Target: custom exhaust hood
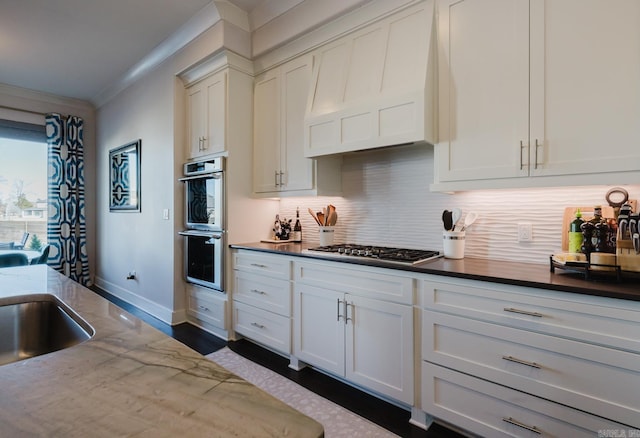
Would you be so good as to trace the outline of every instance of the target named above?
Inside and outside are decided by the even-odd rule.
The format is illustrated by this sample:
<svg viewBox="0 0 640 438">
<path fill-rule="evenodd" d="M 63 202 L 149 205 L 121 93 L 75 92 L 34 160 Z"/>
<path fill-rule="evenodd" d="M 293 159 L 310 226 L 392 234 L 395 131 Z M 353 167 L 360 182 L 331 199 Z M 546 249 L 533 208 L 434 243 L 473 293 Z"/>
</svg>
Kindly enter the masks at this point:
<svg viewBox="0 0 640 438">
<path fill-rule="evenodd" d="M 408 7 L 326 45 L 316 51 L 312 81 L 306 110 L 304 148 L 306 158 L 398 145 L 417 143 L 435 143 L 437 136 L 435 10 L 433 0 L 414 2 Z"/>
</svg>

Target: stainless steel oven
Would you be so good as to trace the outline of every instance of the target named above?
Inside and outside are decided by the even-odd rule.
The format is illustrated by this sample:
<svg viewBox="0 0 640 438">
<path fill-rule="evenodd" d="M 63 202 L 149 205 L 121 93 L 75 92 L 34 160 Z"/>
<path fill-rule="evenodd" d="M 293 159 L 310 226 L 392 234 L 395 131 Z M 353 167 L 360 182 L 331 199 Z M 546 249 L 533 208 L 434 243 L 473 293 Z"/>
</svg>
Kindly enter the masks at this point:
<svg viewBox="0 0 640 438">
<path fill-rule="evenodd" d="M 186 230 L 179 232 L 184 238 L 184 263 L 185 281 L 224 292 L 223 274 L 224 275 L 225 236 L 224 217 L 224 157 L 218 157 L 201 161 L 188 162 L 184 166 L 184 177 L 179 179 L 185 184 L 185 222 Z"/>
<path fill-rule="evenodd" d="M 178 233 L 184 237 L 185 246 L 184 249 L 184 268 L 186 281 L 192 283 L 220 291 L 224 291 L 224 284 L 223 280 L 224 272 L 224 245 L 225 241 L 223 232 L 212 232 L 196 230 L 186 230 Z"/>
<path fill-rule="evenodd" d="M 224 231 L 224 225 L 224 157 L 218 157 L 208 160 L 185 163 L 184 168 L 184 177 L 179 179 L 185 184 L 185 225 L 187 229 L 192 229 L 212 231 Z"/>
</svg>

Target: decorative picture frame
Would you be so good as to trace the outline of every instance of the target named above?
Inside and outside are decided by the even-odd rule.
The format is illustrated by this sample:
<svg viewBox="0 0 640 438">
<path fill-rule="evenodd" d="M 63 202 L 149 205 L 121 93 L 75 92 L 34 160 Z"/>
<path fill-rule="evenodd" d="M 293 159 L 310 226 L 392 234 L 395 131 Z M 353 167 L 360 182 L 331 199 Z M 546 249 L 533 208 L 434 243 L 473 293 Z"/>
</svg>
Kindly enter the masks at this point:
<svg viewBox="0 0 640 438">
<path fill-rule="evenodd" d="M 141 139 L 134 141 L 109 151 L 109 199 L 111 212 L 141 212 L 140 196 L 141 197 L 140 177 L 141 148 Z"/>
</svg>

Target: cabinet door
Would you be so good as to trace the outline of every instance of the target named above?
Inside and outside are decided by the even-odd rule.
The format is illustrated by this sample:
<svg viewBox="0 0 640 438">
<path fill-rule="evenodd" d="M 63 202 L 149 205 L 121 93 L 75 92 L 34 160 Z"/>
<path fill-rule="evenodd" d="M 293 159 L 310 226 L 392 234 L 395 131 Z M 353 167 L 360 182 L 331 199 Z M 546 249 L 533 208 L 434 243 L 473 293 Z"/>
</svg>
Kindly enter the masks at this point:
<svg viewBox="0 0 640 438">
<path fill-rule="evenodd" d="M 532 122 L 531 126 L 532 148 L 538 140 L 538 166 L 533 166 L 532 175 L 556 175 L 607 172 L 636 171 L 640 168 L 640 33 L 640 3 L 636 0 L 618 0 L 604 2 L 600 0 L 565 0 L 561 1 L 532 2 Z"/>
<path fill-rule="evenodd" d="M 413 311 L 411 306 L 368 299 L 347 294 L 346 355 L 346 379 L 408 404 L 413 404 Z"/>
<path fill-rule="evenodd" d="M 203 144 L 203 153 L 206 154 L 224 152 L 226 144 L 226 120 L 227 108 L 226 101 L 227 79 L 227 72 L 223 71 L 212 76 L 205 81 L 206 97 L 207 106 L 206 113 L 206 134 Z"/>
<path fill-rule="evenodd" d="M 188 121 L 189 157 L 194 158 L 209 154 L 218 153 L 224 151 L 226 146 L 226 109 L 227 72 L 223 71 L 204 79 L 187 89 L 188 109 Z"/>
<path fill-rule="evenodd" d="M 206 101 L 206 94 L 203 88 L 202 84 L 197 84 L 187 89 L 187 114 L 188 136 L 188 154 L 190 158 L 196 157 L 202 155 L 203 143 L 203 139 L 205 135 Z"/>
<path fill-rule="evenodd" d="M 294 323 L 294 355 L 303 361 L 341 376 L 344 376 L 345 343 L 344 345 L 345 315 L 344 294 L 303 284 L 295 284 L 293 317 Z"/>
<path fill-rule="evenodd" d="M 254 138 L 253 145 L 254 155 L 253 159 L 254 189 L 255 193 L 271 192 L 279 190 L 280 150 L 280 89 L 278 69 L 267 72 L 256 79 L 254 90 Z"/>
<path fill-rule="evenodd" d="M 439 40 L 439 89 L 440 141 L 436 148 L 437 169 L 439 181 L 472 180 L 528 176 L 529 79 L 529 0 L 442 0 L 438 2 L 439 10 L 438 30 Z"/>
<path fill-rule="evenodd" d="M 280 167 L 284 173 L 282 190 L 292 191 L 299 190 L 309 190 L 314 188 L 313 160 L 304 157 L 304 119 L 310 83 L 312 66 L 312 56 L 305 56 L 281 66 L 281 100 L 282 104 L 281 111 L 281 146 L 282 150 Z"/>
</svg>

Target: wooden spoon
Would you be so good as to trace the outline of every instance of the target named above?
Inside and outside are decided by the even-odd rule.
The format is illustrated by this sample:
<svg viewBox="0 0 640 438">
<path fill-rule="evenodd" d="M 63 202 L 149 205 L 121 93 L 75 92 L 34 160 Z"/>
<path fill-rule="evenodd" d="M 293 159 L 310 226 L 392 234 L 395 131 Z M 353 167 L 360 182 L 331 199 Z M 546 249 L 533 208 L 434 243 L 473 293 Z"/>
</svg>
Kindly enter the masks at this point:
<svg viewBox="0 0 640 438">
<path fill-rule="evenodd" d="M 318 225 L 322 225 L 319 220 L 318 218 L 311 208 L 308 208 L 308 211 L 313 218 L 316 222 Z"/>
</svg>

